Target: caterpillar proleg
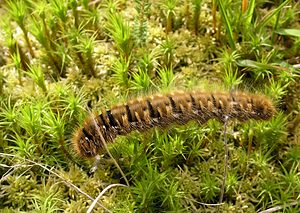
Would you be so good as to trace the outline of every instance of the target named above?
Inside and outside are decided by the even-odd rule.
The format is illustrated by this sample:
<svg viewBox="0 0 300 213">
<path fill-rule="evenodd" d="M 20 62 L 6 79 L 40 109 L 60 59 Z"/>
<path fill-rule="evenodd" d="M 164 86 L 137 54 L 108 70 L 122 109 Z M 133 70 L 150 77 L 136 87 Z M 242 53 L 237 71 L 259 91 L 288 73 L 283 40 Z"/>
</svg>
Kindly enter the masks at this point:
<svg viewBox="0 0 300 213">
<path fill-rule="evenodd" d="M 77 153 L 81 156 L 89 158 L 94 157 L 100 153 L 103 148 L 102 136 L 105 142 L 111 142 L 119 135 L 125 135 L 134 130 L 142 131 L 155 127 L 165 127 L 174 124 L 185 124 L 190 121 L 194 120 L 201 124 L 205 123 L 210 119 L 217 119 L 223 123 L 226 117 L 230 119 L 237 119 L 240 121 L 245 121 L 251 119 L 262 120 L 266 120 L 272 117 L 276 110 L 270 99 L 262 95 L 243 92 L 225 93 L 210 93 L 195 91 L 190 92 L 178 92 L 161 95 L 156 95 L 130 101 L 128 103 L 117 105 L 108 110 L 103 110 L 101 114 L 87 119 L 82 127 L 77 130 L 73 138 L 73 144 Z"/>
</svg>

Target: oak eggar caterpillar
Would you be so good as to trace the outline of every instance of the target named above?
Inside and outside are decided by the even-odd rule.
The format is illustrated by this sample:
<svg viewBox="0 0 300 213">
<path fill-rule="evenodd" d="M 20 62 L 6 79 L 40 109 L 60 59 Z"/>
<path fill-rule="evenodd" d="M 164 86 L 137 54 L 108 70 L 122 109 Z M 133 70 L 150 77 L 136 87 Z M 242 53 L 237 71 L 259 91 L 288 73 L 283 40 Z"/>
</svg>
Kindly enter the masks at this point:
<svg viewBox="0 0 300 213">
<path fill-rule="evenodd" d="M 76 151 L 81 156 L 91 158 L 99 154 L 103 149 L 103 139 L 107 142 L 111 142 L 119 135 L 126 135 L 132 131 L 137 130 L 142 132 L 153 127 L 159 127 L 163 128 L 173 124 L 183 125 L 192 120 L 194 120 L 201 124 L 205 123 L 210 119 L 216 119 L 224 123 L 225 118 L 234 119 L 241 121 L 245 121 L 250 119 L 263 120 L 268 120 L 273 116 L 276 110 L 270 99 L 263 95 L 244 92 L 237 92 L 229 93 L 219 92 L 211 93 L 195 91 L 189 92 L 176 92 L 167 94 L 150 96 L 140 99 L 136 99 L 123 104 L 117 105 L 108 110 L 104 110 L 99 115 L 90 117 L 84 122 L 83 127 L 79 128 L 75 133 L 72 141 Z"/>
</svg>

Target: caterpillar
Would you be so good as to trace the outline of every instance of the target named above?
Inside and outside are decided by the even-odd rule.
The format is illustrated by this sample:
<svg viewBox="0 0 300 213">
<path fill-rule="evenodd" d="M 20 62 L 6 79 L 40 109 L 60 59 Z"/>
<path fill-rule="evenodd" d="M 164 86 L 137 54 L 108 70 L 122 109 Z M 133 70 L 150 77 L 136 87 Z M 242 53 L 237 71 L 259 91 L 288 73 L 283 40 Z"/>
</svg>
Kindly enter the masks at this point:
<svg viewBox="0 0 300 213">
<path fill-rule="evenodd" d="M 197 91 L 189 92 L 177 92 L 161 95 L 156 95 L 130 101 L 128 103 L 117 105 L 108 110 L 104 110 L 99 115 L 90 117 L 85 121 L 84 125 L 75 132 L 72 142 L 76 151 L 81 157 L 91 158 L 97 156 L 104 148 L 102 140 L 106 142 L 111 142 L 119 135 L 125 135 L 134 130 L 143 131 L 155 127 L 165 127 L 171 124 L 184 124 L 192 120 L 194 120 L 201 124 L 205 123 L 210 119 L 217 119 L 222 122 L 225 122 L 225 118 L 234 119 L 241 121 L 245 121 L 250 119 L 263 120 L 268 120 L 273 116 L 276 110 L 270 99 L 264 96 L 245 92 L 223 93 L 209 93 Z"/>
</svg>

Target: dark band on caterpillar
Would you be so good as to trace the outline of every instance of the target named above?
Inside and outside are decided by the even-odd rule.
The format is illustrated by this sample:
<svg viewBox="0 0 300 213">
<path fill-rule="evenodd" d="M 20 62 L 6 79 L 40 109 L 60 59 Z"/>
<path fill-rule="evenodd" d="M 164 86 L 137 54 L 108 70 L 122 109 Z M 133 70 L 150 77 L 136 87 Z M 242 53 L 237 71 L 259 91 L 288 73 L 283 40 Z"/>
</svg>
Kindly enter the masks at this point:
<svg viewBox="0 0 300 213">
<path fill-rule="evenodd" d="M 100 121 L 107 130 L 109 127 L 109 126 L 106 122 L 103 116 L 103 114 L 100 114 L 99 116 L 101 120 Z"/>
<path fill-rule="evenodd" d="M 113 126 L 117 126 L 117 123 L 114 117 L 112 116 L 111 111 L 112 110 L 107 110 L 106 112 L 107 118 L 108 116 L 110 126 L 115 127 Z"/>
<path fill-rule="evenodd" d="M 172 110 L 174 113 L 177 112 L 176 104 L 174 100 L 173 101 L 172 97 L 169 96 L 168 98 L 170 102 L 172 109 Z"/>
<path fill-rule="evenodd" d="M 129 107 L 127 103 L 125 106 L 126 110 L 126 113 L 128 117 L 128 122 L 132 122 L 133 121 L 132 118 L 131 112 Z"/>
<path fill-rule="evenodd" d="M 155 116 L 155 112 L 151 103 L 148 99 L 146 100 L 150 115 L 151 118 L 154 118 Z"/>
<path fill-rule="evenodd" d="M 262 120 L 266 120 L 272 117 L 276 111 L 271 101 L 266 96 L 243 92 L 229 93 L 207 93 L 194 91 L 192 92 L 180 92 L 163 95 L 156 95 L 142 99 L 130 101 L 128 103 L 115 106 L 108 110 L 104 110 L 99 116 L 91 117 L 84 123 L 83 128 L 79 128 L 75 134 L 73 140 L 73 144 L 78 154 L 84 157 L 94 157 L 103 150 L 103 143 L 102 138 L 107 142 L 111 142 L 119 135 L 125 135 L 134 130 L 144 131 L 153 127 L 159 127 L 163 128 L 171 124 L 184 124 L 192 120 L 194 120 L 201 124 L 206 122 L 210 119 L 217 119 L 224 123 L 224 118 L 237 119 L 241 121 L 245 121 L 251 119 Z"/>
</svg>

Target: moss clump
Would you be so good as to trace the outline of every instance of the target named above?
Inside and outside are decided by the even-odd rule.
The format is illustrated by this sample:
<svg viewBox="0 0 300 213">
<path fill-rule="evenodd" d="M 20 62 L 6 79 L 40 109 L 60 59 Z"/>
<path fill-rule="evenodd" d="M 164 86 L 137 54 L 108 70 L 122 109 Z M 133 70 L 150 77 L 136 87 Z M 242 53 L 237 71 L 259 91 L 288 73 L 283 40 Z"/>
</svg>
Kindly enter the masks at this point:
<svg viewBox="0 0 300 213">
<path fill-rule="evenodd" d="M 0 14 L 3 20 L 0 24 L 0 122 L 0 182 L 1 186 L 0 209 L 5 212 L 17 211 L 36 212 L 85 212 L 100 193 L 105 191 L 93 209 L 98 212 L 110 210 L 114 212 L 196 212 L 200 211 L 245 212 L 261 211 L 278 206 L 284 211 L 297 211 L 300 189 L 299 162 L 299 63 L 299 4 L 296 0 L 278 1 L 242 1 L 187 1 L 164 0 L 158 1 L 82 1 L 42 0 L 38 2 L 9 0 L 0 3 Z M 243 90 L 264 93 L 273 99 L 279 112 L 270 121 L 241 123 L 234 121 L 229 122 L 224 131 L 224 125 L 214 120 L 202 125 L 192 122 L 182 126 L 175 126 L 165 130 L 156 129 L 143 134 L 136 132 L 124 137 L 120 137 L 109 146 L 110 156 L 106 151 L 101 157 L 98 169 L 93 175 L 88 174 L 93 162 L 78 157 L 71 146 L 72 135 L 88 115 L 101 109 L 144 94 L 193 88 L 205 88 L 210 91 L 219 88 L 228 91 Z M 229 153 L 227 178 L 224 186 L 224 142 L 225 134 Z M 129 186 L 112 184 L 125 184 L 127 180 Z"/>
</svg>

